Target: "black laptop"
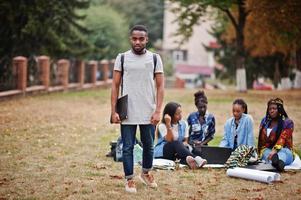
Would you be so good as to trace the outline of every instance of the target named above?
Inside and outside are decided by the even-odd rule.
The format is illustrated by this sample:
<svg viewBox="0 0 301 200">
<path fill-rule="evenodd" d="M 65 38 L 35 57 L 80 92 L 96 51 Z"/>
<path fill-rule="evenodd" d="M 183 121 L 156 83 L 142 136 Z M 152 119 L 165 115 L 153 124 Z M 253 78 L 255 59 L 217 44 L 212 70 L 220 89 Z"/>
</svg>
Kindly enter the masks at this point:
<svg viewBox="0 0 301 200">
<path fill-rule="evenodd" d="M 195 149 L 194 153 L 197 155 L 201 156 L 202 158 L 206 159 L 208 164 L 225 164 L 229 157 L 230 157 L 232 150 L 231 148 L 220 147 L 212 146 L 196 146 Z"/>
</svg>

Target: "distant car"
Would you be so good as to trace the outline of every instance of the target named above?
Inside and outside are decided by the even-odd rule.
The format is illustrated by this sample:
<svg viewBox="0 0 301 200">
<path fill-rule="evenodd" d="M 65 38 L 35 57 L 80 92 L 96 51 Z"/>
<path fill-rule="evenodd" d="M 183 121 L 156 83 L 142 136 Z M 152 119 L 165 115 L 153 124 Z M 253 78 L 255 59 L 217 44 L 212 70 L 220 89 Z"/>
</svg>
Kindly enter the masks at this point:
<svg viewBox="0 0 301 200">
<path fill-rule="evenodd" d="M 253 84 L 253 89 L 256 90 L 273 90 L 273 85 L 266 83 L 259 83 L 258 81 L 254 81 Z"/>
</svg>

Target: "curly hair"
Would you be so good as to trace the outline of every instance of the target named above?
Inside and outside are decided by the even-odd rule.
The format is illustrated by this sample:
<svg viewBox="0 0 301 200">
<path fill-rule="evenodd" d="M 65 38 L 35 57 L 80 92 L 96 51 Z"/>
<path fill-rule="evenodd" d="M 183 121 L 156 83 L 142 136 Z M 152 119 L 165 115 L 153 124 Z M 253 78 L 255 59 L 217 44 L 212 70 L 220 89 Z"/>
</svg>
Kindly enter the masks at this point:
<svg viewBox="0 0 301 200">
<path fill-rule="evenodd" d="M 206 96 L 204 92 L 205 91 L 200 90 L 195 93 L 194 94 L 194 100 L 196 107 L 197 105 L 200 101 L 204 103 L 208 104 L 208 101 Z"/>
</svg>

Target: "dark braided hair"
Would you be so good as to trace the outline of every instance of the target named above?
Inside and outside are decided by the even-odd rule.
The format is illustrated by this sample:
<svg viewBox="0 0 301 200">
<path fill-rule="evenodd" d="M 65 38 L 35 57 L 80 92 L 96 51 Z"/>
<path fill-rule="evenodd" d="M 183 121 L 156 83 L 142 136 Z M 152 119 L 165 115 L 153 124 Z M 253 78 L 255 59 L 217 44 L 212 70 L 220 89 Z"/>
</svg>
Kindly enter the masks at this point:
<svg viewBox="0 0 301 200">
<path fill-rule="evenodd" d="M 196 107 L 198 103 L 198 102 L 202 101 L 204 103 L 208 104 L 208 101 L 206 96 L 204 92 L 204 91 L 199 90 L 198 92 L 194 93 L 194 98 L 195 96 L 194 100 Z"/>
<path fill-rule="evenodd" d="M 242 99 L 236 99 L 235 101 L 234 99 L 233 105 L 236 104 L 241 105 L 244 110 L 244 113 L 247 114 L 248 114 L 248 110 L 246 102 Z"/>
<path fill-rule="evenodd" d="M 288 116 L 284 108 L 283 104 L 283 100 L 279 98 L 273 98 L 275 99 L 270 99 L 267 104 L 267 109 L 266 114 L 267 118 L 271 119 L 269 118 L 271 118 L 269 114 L 269 107 L 272 103 L 273 104 L 277 105 L 278 113 L 278 118 L 283 118 L 281 117 L 288 118 Z"/>
<path fill-rule="evenodd" d="M 163 114 L 161 122 L 165 124 L 165 120 L 164 118 L 165 114 L 168 114 L 171 118 L 172 120 L 174 116 L 178 107 L 180 107 L 182 106 L 178 103 L 174 102 L 170 102 L 166 104 L 164 110 L 163 109 Z"/>
<path fill-rule="evenodd" d="M 283 104 L 283 100 L 279 98 L 273 98 L 275 99 L 270 99 L 267 104 L 267 108 L 266 115 L 269 120 L 271 120 L 271 116 L 269 114 L 269 107 L 272 103 L 273 104 L 277 105 L 278 115 L 277 117 L 278 125 L 276 133 L 277 139 L 277 141 L 279 137 L 283 128 L 283 126 L 285 118 L 288 118 L 288 116 L 284 108 Z"/>
<path fill-rule="evenodd" d="M 277 106 L 278 114 L 277 119 L 278 123 L 277 121 L 276 139 L 273 145 L 274 146 L 278 139 L 280 135 L 283 128 L 284 120 L 289 117 L 288 116 L 284 108 L 283 104 L 283 100 L 279 98 L 273 98 L 268 101 L 267 106 L 266 115 L 265 120 L 263 125 L 259 131 L 259 136 L 262 131 L 262 130 L 272 119 L 269 113 L 269 106 L 273 104 L 274 104 Z"/>
</svg>

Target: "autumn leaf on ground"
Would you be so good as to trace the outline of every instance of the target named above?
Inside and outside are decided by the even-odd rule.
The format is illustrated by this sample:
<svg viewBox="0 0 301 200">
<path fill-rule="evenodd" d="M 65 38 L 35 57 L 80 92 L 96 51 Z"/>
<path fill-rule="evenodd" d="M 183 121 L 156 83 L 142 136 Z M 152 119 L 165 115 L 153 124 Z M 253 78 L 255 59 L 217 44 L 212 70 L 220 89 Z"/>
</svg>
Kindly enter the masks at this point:
<svg viewBox="0 0 301 200">
<path fill-rule="evenodd" d="M 110 175 L 110 178 L 113 179 L 123 179 L 123 177 L 119 175 Z"/>
</svg>

